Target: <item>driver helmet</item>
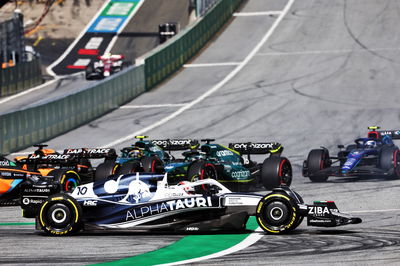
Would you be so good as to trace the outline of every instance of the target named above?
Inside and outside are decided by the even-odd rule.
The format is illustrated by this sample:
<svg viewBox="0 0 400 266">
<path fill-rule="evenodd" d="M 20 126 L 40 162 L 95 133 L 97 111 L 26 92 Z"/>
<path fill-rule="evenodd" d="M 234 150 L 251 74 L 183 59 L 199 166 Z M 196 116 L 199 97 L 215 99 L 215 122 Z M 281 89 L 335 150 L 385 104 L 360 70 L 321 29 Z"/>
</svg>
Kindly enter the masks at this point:
<svg viewBox="0 0 400 266">
<path fill-rule="evenodd" d="M 143 155 L 143 151 L 139 149 L 134 149 L 130 151 L 128 155 L 131 158 L 141 158 Z"/>
<path fill-rule="evenodd" d="M 365 144 L 365 148 L 376 148 L 377 146 L 377 144 L 375 140 L 368 140 Z"/>
</svg>

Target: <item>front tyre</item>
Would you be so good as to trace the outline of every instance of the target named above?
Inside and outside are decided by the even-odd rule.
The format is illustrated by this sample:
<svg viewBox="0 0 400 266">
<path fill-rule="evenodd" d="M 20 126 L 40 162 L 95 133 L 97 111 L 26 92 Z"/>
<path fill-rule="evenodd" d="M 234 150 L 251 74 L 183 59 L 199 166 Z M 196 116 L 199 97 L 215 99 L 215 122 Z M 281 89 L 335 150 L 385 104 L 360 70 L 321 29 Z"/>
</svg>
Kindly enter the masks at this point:
<svg viewBox="0 0 400 266">
<path fill-rule="evenodd" d="M 301 222 L 302 218 L 303 217 L 299 215 L 299 211 L 296 203 L 287 194 L 274 192 L 267 195 L 259 201 L 256 211 L 256 218 L 257 222 L 262 229 L 266 232 L 272 234 L 280 234 L 289 232 L 295 229 Z"/>
<path fill-rule="evenodd" d="M 312 182 L 324 182 L 328 179 L 329 175 L 319 173 L 319 170 L 320 171 L 330 166 L 330 159 L 328 150 L 324 149 L 315 149 L 311 150 L 307 158 L 308 174 L 308 176 Z"/>
<path fill-rule="evenodd" d="M 265 188 L 270 190 L 277 187 L 281 185 L 285 185 L 290 186 L 292 179 L 292 167 L 290 162 L 287 158 L 283 157 L 270 157 L 265 159 L 262 165 L 261 172 L 261 180 Z"/>
<path fill-rule="evenodd" d="M 41 227 L 47 234 L 57 236 L 61 236 L 70 235 L 79 231 L 82 227 L 82 211 L 80 206 L 76 200 L 70 196 L 66 194 L 55 194 L 47 199 L 42 205 L 40 209 L 38 219 Z"/>
</svg>

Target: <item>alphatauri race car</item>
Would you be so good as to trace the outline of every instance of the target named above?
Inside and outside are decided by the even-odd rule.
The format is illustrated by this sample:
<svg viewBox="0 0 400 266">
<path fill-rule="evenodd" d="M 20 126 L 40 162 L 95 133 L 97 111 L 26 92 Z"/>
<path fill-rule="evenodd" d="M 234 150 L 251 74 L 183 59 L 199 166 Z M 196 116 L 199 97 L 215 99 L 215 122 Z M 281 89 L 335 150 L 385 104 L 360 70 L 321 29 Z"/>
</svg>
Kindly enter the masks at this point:
<svg viewBox="0 0 400 266">
<path fill-rule="evenodd" d="M 339 151 L 336 157 L 330 156 L 327 148 L 314 149 L 309 152 L 307 159 L 303 164 L 303 176 L 308 177 L 314 182 L 323 182 L 327 180 L 329 176 L 347 177 L 350 176 L 387 176 L 400 177 L 400 157 L 399 148 L 393 143 L 393 139 L 400 139 L 400 130 L 378 130 L 379 126 L 368 127 L 369 130 L 367 138 L 359 138 L 355 139 L 355 144 L 351 144 L 345 147 L 344 145 L 338 145 Z"/>
<path fill-rule="evenodd" d="M 255 215 L 260 226 L 266 233 L 277 234 L 291 231 L 301 224 L 303 217 L 307 217 L 307 226 L 333 227 L 343 225 L 360 223 L 361 219 L 340 213 L 333 201 L 319 201 L 307 206 L 298 194 L 286 186 L 281 187 L 264 196 L 254 194 L 234 193 L 217 181 L 212 179 L 198 180 L 194 182 L 185 181 L 175 185 L 168 185 L 167 175 L 138 173 L 125 175 L 116 175 L 100 181 L 78 186 L 72 193 L 58 193 L 57 184 L 32 180 L 31 184 L 26 184 L 22 192 L 22 202 L 23 216 L 29 218 L 36 218 L 36 228 L 49 234 L 59 236 L 72 234 L 81 230 L 102 229 L 116 229 L 127 230 L 131 229 L 146 230 L 167 230 L 189 232 L 197 232 L 221 230 L 244 230 L 248 218 Z"/>
</svg>

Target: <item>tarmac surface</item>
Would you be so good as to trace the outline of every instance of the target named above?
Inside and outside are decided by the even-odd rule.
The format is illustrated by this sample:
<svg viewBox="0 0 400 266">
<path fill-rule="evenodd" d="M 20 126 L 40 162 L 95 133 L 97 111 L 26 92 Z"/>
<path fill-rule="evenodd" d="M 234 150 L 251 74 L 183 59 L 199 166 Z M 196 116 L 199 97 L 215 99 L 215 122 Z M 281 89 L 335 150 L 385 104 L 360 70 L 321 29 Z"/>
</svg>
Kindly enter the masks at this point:
<svg viewBox="0 0 400 266">
<path fill-rule="evenodd" d="M 293 234 L 276 236 L 266 235 L 252 245 L 229 255 L 194 263 L 209 265 L 278 265 L 383 265 L 399 265 L 400 233 L 399 179 L 381 178 L 331 178 L 325 183 L 312 183 L 301 175 L 301 166 L 310 149 L 325 146 L 335 155 L 338 144 L 349 144 L 357 137 L 366 136 L 367 126 L 378 125 L 385 129 L 399 129 L 399 78 L 400 63 L 399 46 L 400 36 L 397 32 L 399 5 L 397 1 L 349 0 L 316 1 L 312 0 L 291 1 L 251 0 L 240 11 L 242 15 L 234 18 L 229 26 L 187 67 L 156 89 L 144 94 L 117 110 L 88 124 L 48 142 L 50 147 L 61 150 L 68 147 L 127 146 L 134 142 L 133 136 L 140 133 L 155 138 L 214 138 L 221 144 L 236 141 L 279 141 L 285 148 L 283 155 L 290 159 L 294 168 L 293 188 L 309 203 L 315 200 L 334 200 L 340 210 L 361 217 L 364 223 L 328 229 L 308 228 L 304 222 Z M 47 265 L 53 258 L 59 264 L 82 264 L 107 261 L 134 256 L 174 243 L 184 235 L 120 234 L 86 234 L 65 238 L 50 238 L 33 231 L 33 226 L 0 226 L 2 263 L 19 264 L 33 263 Z M 17 207 L 6 207 L 0 214 L 0 222 L 24 222 Z M 263 161 L 263 156 L 254 156 L 255 161 Z M 48 251 L 56 247 L 57 253 Z M 261 49 L 254 50 L 259 44 Z"/>
</svg>

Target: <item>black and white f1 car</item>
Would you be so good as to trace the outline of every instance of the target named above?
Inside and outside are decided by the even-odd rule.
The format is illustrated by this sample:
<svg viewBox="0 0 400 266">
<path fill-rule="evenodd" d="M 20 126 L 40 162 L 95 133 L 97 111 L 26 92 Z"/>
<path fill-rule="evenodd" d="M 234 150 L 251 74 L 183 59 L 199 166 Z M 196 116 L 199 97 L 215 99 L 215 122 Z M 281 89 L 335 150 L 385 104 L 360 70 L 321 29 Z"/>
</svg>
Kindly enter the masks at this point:
<svg viewBox="0 0 400 266">
<path fill-rule="evenodd" d="M 36 217 L 36 228 L 42 230 L 51 235 L 68 235 L 84 229 L 121 229 L 166 230 L 190 232 L 198 232 L 220 230 L 244 230 L 248 218 L 255 215 L 260 226 L 265 232 L 275 234 L 288 232 L 294 229 L 307 217 L 307 224 L 312 226 L 329 227 L 360 223 L 361 219 L 340 213 L 334 202 L 321 201 L 307 206 L 298 194 L 288 187 L 277 188 L 266 196 L 253 194 L 233 193 L 217 181 L 212 179 L 199 180 L 194 182 L 185 181 L 175 185 L 168 185 L 166 175 L 139 173 L 125 175 L 115 175 L 103 180 L 78 186 L 72 194 L 64 193 L 57 193 L 57 184 L 41 182 L 25 186 L 22 195 L 22 207 L 24 217 L 31 218 Z"/>
<path fill-rule="evenodd" d="M 309 152 L 307 159 L 303 164 L 303 176 L 308 177 L 314 182 L 323 182 L 327 180 L 329 176 L 337 176 L 341 177 L 350 176 L 389 176 L 400 177 L 400 153 L 399 147 L 394 144 L 393 140 L 400 139 L 400 130 L 378 130 L 380 127 L 374 126 L 368 128 L 369 130 L 367 138 L 359 138 L 355 139 L 355 143 L 347 146 L 342 145 L 338 145 L 339 151 L 337 156 L 330 156 L 327 148 L 314 149 Z"/>
</svg>

